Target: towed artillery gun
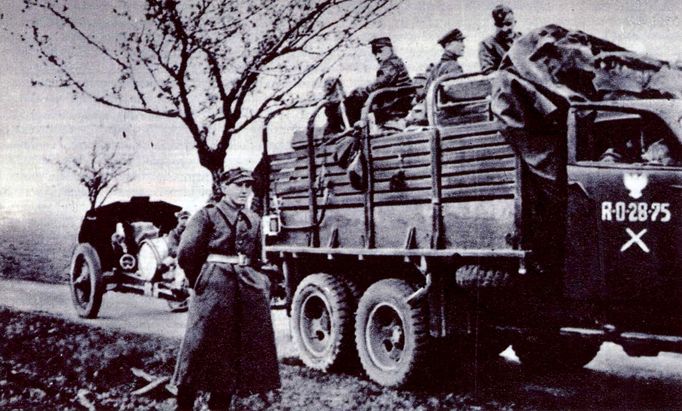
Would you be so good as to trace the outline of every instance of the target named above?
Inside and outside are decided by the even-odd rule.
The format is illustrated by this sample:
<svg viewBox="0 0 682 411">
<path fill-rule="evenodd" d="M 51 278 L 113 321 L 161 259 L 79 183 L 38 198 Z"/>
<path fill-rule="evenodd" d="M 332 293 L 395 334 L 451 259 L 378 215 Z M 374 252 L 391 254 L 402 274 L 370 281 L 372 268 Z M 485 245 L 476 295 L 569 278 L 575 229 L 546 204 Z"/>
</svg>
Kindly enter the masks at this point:
<svg viewBox="0 0 682 411">
<path fill-rule="evenodd" d="M 149 201 L 149 197 L 132 197 L 129 202 L 117 202 L 98 207 L 85 214 L 78 237 L 78 244 L 73 253 L 70 272 L 70 287 L 73 304 L 79 316 L 86 318 L 96 318 L 101 307 L 103 296 L 108 291 L 139 294 L 166 300 L 172 312 L 186 311 L 190 294 L 187 281 L 182 270 L 173 264 L 166 264 L 169 251 L 167 241 L 164 235 L 174 228 L 177 222 L 175 215 L 182 207 L 161 201 Z"/>
<path fill-rule="evenodd" d="M 293 336 L 305 365 L 320 370 L 338 369 L 358 359 L 369 378 L 384 386 L 401 386 L 424 378 L 439 345 L 458 365 L 491 359 L 511 344 L 523 365 L 535 369 L 578 369 L 592 360 L 603 341 L 617 342 L 631 355 L 654 355 L 662 350 L 682 352 L 682 211 L 679 200 L 682 189 L 682 166 L 644 160 L 646 147 L 662 140 L 678 157 L 682 149 L 682 100 L 629 100 L 573 104 L 568 113 L 565 138 L 566 212 L 553 223 L 564 228 L 565 236 L 556 254 L 560 270 L 542 270 L 537 261 L 542 259 L 529 240 L 536 229 L 532 224 L 533 197 L 527 169 L 499 132 L 500 124 L 491 114 L 491 76 L 467 75 L 456 78 L 440 78 L 432 84 L 425 101 L 429 126 L 399 132 L 374 130 L 371 119 L 372 100 L 394 89 L 377 90 L 369 98 L 362 113 L 365 126 L 358 137 L 362 147 L 364 188 L 353 188 L 345 171 L 334 162 L 328 138 L 315 130 L 315 119 L 325 104 L 321 103 L 309 119 L 307 133 L 294 138 L 293 151 L 267 156 L 270 176 L 264 202 L 265 258 L 283 269 Z M 603 154 L 615 149 L 630 150 L 629 161 L 610 161 Z"/>
</svg>

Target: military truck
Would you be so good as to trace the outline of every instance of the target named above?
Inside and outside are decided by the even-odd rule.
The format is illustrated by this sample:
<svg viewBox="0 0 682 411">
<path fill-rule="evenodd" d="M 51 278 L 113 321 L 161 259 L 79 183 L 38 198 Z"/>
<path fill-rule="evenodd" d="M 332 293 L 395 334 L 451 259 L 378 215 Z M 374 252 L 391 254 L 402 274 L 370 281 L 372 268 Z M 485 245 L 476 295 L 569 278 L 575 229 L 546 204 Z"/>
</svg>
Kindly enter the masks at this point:
<svg viewBox="0 0 682 411">
<path fill-rule="evenodd" d="M 363 189 L 352 187 L 347 172 L 334 162 L 334 138 L 319 132 L 317 118 L 324 102 L 311 115 L 306 133 L 295 136 L 291 151 L 267 156 L 270 174 L 265 200 L 264 257 L 283 269 L 292 333 L 304 364 L 323 371 L 341 368 L 358 358 L 369 379 L 385 386 L 403 386 L 424 377 L 437 346 L 461 364 L 492 359 L 511 344 L 523 365 L 535 370 L 569 370 L 583 367 L 596 355 L 603 341 L 617 342 L 631 355 L 654 355 L 662 350 L 682 352 L 682 239 L 680 197 L 682 190 L 682 169 L 679 162 L 645 161 L 647 146 L 664 143 L 678 161 L 682 146 L 682 102 L 673 100 L 629 100 L 571 105 L 566 126 L 566 216 L 554 222 L 565 228 L 565 240 L 555 254 L 561 261 L 560 270 L 540 270 L 537 255 L 528 241 L 533 199 L 527 188 L 527 173 L 507 141 L 498 132 L 500 125 L 491 112 L 491 76 L 473 75 L 440 78 L 432 84 L 425 101 L 428 124 L 397 131 L 373 126 L 371 101 L 394 88 L 375 91 L 364 106 L 361 134 Z"/>
</svg>

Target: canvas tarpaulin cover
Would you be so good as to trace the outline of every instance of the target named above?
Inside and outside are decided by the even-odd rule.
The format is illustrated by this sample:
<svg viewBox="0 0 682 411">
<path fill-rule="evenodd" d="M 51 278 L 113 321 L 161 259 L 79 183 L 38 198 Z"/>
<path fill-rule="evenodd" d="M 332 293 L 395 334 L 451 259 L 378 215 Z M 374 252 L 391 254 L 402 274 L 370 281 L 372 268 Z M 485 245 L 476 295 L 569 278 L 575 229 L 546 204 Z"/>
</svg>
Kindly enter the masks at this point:
<svg viewBox="0 0 682 411">
<path fill-rule="evenodd" d="M 524 188 L 532 206 L 525 210 L 525 217 L 531 228 L 527 239 L 540 259 L 546 259 L 549 265 L 559 260 L 564 227 L 557 227 L 556 221 L 561 221 L 565 211 L 566 186 L 565 163 L 566 150 L 565 129 L 568 110 L 572 102 L 641 98 L 682 98 L 682 71 L 668 63 L 629 51 L 615 44 L 580 31 L 572 31 L 556 25 L 549 25 L 532 31 L 517 39 L 504 58 L 493 84 L 492 111 L 501 123 L 501 132 L 520 158 L 529 184 Z M 547 231 L 551 227 L 558 228 Z"/>
</svg>

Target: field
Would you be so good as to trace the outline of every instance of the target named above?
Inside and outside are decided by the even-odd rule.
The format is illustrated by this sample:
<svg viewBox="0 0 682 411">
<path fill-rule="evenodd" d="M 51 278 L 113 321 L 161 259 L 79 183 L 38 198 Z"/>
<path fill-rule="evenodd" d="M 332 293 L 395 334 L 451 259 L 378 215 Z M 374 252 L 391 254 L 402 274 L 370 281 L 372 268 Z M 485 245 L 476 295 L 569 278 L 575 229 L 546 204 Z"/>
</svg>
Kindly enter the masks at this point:
<svg viewBox="0 0 682 411">
<path fill-rule="evenodd" d="M 55 283 L 68 281 L 68 272 L 72 250 L 75 246 L 79 227 L 77 220 L 73 222 L 57 221 L 44 217 L 40 217 L 27 221 L 4 219 L 0 219 L 0 277 Z"/>
</svg>

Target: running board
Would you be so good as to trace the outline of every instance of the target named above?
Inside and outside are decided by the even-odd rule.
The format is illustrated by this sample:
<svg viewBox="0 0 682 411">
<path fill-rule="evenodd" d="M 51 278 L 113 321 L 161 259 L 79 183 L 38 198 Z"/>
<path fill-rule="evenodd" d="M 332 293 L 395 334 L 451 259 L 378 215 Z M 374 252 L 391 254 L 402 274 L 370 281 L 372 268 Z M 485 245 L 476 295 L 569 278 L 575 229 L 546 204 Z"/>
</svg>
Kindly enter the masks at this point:
<svg viewBox="0 0 682 411">
<path fill-rule="evenodd" d="M 595 329 L 581 328 L 566 327 L 560 329 L 561 335 L 574 335 L 597 336 L 603 336 L 608 340 L 615 338 L 616 340 L 635 341 L 651 341 L 676 344 L 682 344 L 682 337 L 632 332 L 628 332 L 620 333 Z"/>
<path fill-rule="evenodd" d="M 602 329 L 570 327 L 565 327 L 560 329 L 560 335 L 567 337 L 573 337 L 591 339 L 595 339 L 603 341 L 612 342 L 623 346 L 629 355 L 656 355 L 658 351 L 665 351 L 682 353 L 682 336 L 661 335 L 636 332 L 618 332 L 615 326 L 607 325 Z M 499 331 L 518 338 L 523 336 L 537 334 L 547 334 L 547 330 L 529 329 L 520 327 L 506 326 L 499 326 L 494 327 Z M 638 352 L 651 354 L 633 354 Z"/>
<path fill-rule="evenodd" d="M 607 326 L 605 330 L 567 327 L 560 330 L 561 335 L 568 336 L 580 336 L 588 338 L 596 338 L 622 345 L 628 355 L 655 355 L 660 351 L 678 352 L 682 354 L 682 337 L 676 336 L 662 335 L 634 332 L 626 332 L 620 333 L 616 331 L 615 327 Z"/>
</svg>

